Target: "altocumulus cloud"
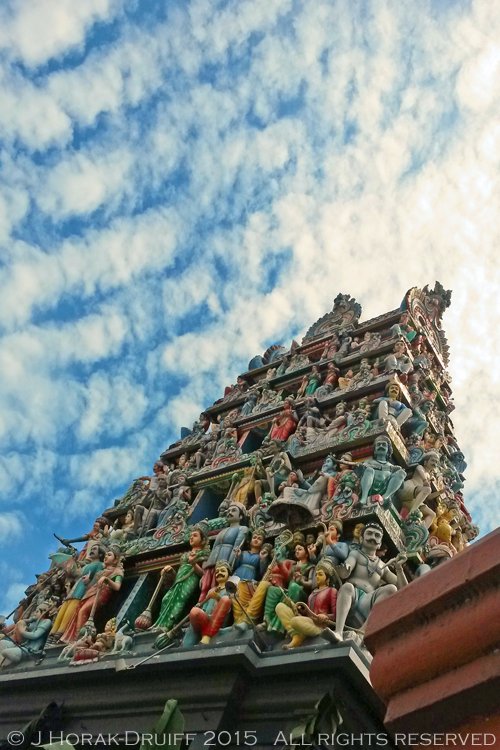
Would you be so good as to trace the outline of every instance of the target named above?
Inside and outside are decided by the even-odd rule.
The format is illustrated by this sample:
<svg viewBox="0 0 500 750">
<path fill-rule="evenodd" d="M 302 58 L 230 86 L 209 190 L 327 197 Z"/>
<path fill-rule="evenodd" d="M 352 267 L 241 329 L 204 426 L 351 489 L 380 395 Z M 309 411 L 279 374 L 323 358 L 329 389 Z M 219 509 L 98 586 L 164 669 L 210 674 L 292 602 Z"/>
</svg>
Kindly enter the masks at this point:
<svg viewBox="0 0 500 750">
<path fill-rule="evenodd" d="M 444 322 L 452 350 L 451 370 L 457 406 L 453 421 L 468 461 L 467 502 L 484 531 L 497 525 L 499 411 L 497 393 L 500 365 L 496 338 L 499 276 L 497 256 L 500 143 L 500 20 L 490 0 L 350 3 L 346 0 L 268 0 L 161 2 L 102 0 L 12 0 L 0 9 L 0 172 L 0 536 L 2 540 L 2 580 L 12 581 L 3 607 L 44 567 L 52 530 L 68 536 L 88 531 L 96 514 L 123 493 L 132 478 L 147 473 L 156 455 L 244 368 L 250 357 L 277 341 L 287 343 L 327 310 L 338 291 L 350 292 L 363 304 L 365 319 L 396 307 L 408 287 L 439 281 L 455 292 Z"/>
</svg>

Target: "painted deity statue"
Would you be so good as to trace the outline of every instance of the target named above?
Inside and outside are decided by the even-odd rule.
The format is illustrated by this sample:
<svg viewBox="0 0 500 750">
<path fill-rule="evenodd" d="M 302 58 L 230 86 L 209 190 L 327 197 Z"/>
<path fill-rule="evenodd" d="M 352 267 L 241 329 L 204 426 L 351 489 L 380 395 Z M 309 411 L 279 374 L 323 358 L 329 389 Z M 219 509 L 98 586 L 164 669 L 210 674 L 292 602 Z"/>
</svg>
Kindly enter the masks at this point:
<svg viewBox="0 0 500 750">
<path fill-rule="evenodd" d="M 278 551 L 270 573 L 270 580 L 264 580 L 260 582 L 253 597 L 247 609 L 248 613 L 256 619 L 263 613 L 263 623 L 257 627 L 276 633 L 283 633 L 285 629 L 276 612 L 276 605 L 287 597 L 291 602 L 305 601 L 312 587 L 313 566 L 309 559 L 309 555 L 303 535 L 295 539 L 294 548 L 295 562 L 286 558 L 287 547 L 283 544 Z"/>
<path fill-rule="evenodd" d="M 301 427 L 306 427 L 306 435 L 308 440 L 313 439 L 317 432 L 318 428 L 321 428 L 325 423 L 320 410 L 316 404 L 316 400 L 314 396 L 307 396 L 305 400 L 305 410 L 298 423 L 297 428 L 299 431 Z"/>
<path fill-rule="evenodd" d="M 250 465 L 243 470 L 243 474 L 235 473 L 231 480 L 231 485 L 228 493 L 226 497 L 219 507 L 219 515 L 223 515 L 232 502 L 240 503 L 246 508 L 254 498 L 258 504 L 266 487 L 267 474 L 262 462 L 262 455 L 260 451 L 256 451 L 254 455 L 250 457 Z"/>
<path fill-rule="evenodd" d="M 388 355 L 385 359 L 385 370 L 388 372 L 397 372 L 404 376 L 406 376 L 412 369 L 412 360 L 407 356 L 405 340 L 400 340 L 395 343 L 393 353 Z"/>
<path fill-rule="evenodd" d="M 307 637 L 314 637 L 321 634 L 326 623 L 335 619 L 336 611 L 337 590 L 332 587 L 333 567 L 329 560 L 324 559 L 317 564 L 315 571 L 316 586 L 308 598 L 307 606 L 300 602 L 296 604 L 289 599 L 279 603 L 276 607 L 276 614 L 287 632 L 291 637 L 291 641 L 282 647 L 288 649 L 299 647 Z"/>
<path fill-rule="evenodd" d="M 358 502 L 359 496 L 359 478 L 356 472 L 357 465 L 353 462 L 351 453 L 346 453 L 341 456 L 339 462 L 338 469 L 328 481 L 327 490 L 327 499 L 322 506 L 322 518 L 326 520 L 335 514 L 334 509 L 338 506 L 344 506 L 342 515 L 346 515 L 346 511 Z"/>
<path fill-rule="evenodd" d="M 408 312 L 403 312 L 400 318 L 399 323 L 394 324 L 391 329 L 391 333 L 393 337 L 400 336 L 405 338 L 408 342 L 412 342 L 416 335 L 416 331 L 409 325 L 410 319 Z"/>
<path fill-rule="evenodd" d="M 51 642 L 55 643 L 61 638 L 85 594 L 89 585 L 91 586 L 95 583 L 96 577 L 103 569 L 103 565 L 102 560 L 104 556 L 104 549 L 99 542 L 94 542 L 88 547 L 87 558 L 84 565 L 79 572 L 78 577 L 74 585 L 68 593 L 59 611 L 51 629 L 50 638 Z"/>
<path fill-rule="evenodd" d="M 375 603 L 385 599 L 407 584 L 406 578 L 403 571 L 403 565 L 407 557 L 401 553 L 395 558 L 394 563 L 396 574 L 390 571 L 388 565 L 383 563 L 377 554 L 382 544 L 383 536 L 383 529 L 378 523 L 369 523 L 364 527 L 361 537 L 361 546 L 357 548 L 352 548 L 344 564 L 337 569 L 340 576 L 347 581 L 339 589 L 337 600 L 336 623 L 334 630 L 327 628 L 322 633 L 325 638 L 333 642 L 341 642 L 344 638 L 344 629 L 348 615 L 353 611 L 363 620 L 361 631 L 365 628 L 367 619 Z M 379 585 L 383 581 L 385 585 Z"/>
<path fill-rule="evenodd" d="M 209 590 L 203 602 L 192 608 L 189 615 L 190 626 L 183 640 L 183 647 L 192 647 L 201 641 L 202 644 L 209 644 L 211 640 L 228 621 L 231 610 L 231 600 L 226 591 L 225 586 L 232 572 L 232 565 L 226 560 L 220 560 L 215 564 L 214 577 L 215 585 Z"/>
<path fill-rule="evenodd" d="M 234 550 L 236 559 L 233 575 L 239 578 L 238 589 L 238 601 L 233 601 L 233 613 L 234 623 L 237 625 L 245 619 L 245 614 L 244 610 L 255 594 L 257 583 L 265 574 L 270 561 L 270 554 L 271 546 L 264 544 L 265 534 L 264 529 L 256 529 L 253 533 L 250 542 L 250 549 L 241 551 L 240 547 Z"/>
<path fill-rule="evenodd" d="M 376 494 L 381 495 L 385 504 L 392 500 L 393 496 L 404 483 L 406 476 L 405 470 L 389 461 L 392 454 L 392 446 L 389 438 L 383 434 L 375 439 L 373 446 L 373 458 L 365 460 L 360 466 L 363 472 L 360 482 L 361 492 L 359 501 L 362 505 L 366 505 L 370 497 Z"/>
<path fill-rule="evenodd" d="M 66 643 L 74 642 L 78 639 L 80 632 L 97 608 L 102 608 L 111 598 L 113 592 L 117 592 L 121 587 L 124 575 L 123 569 L 119 562 L 119 551 L 117 547 L 111 546 L 104 556 L 104 566 L 92 580 L 86 576 L 82 580 L 88 587 L 77 607 L 60 640 Z"/>
<path fill-rule="evenodd" d="M 169 490 L 168 494 L 168 498 L 164 507 L 159 513 L 156 524 L 160 527 L 166 526 L 169 521 L 175 514 L 178 510 L 185 511 L 189 516 L 189 505 L 191 501 L 192 493 L 191 489 L 187 483 L 187 476 L 180 473 L 177 479 L 178 484 L 173 491 Z"/>
<path fill-rule="evenodd" d="M 190 538 L 190 551 L 182 554 L 174 582 L 163 598 L 159 615 L 153 627 L 170 629 L 179 622 L 189 602 L 199 587 L 200 580 L 203 574 L 202 564 L 208 559 L 210 550 L 208 542 L 208 525 L 203 522 L 193 527 Z M 172 573 L 172 567 L 168 565 L 162 569 L 162 575 Z"/>
<path fill-rule="evenodd" d="M 297 400 L 305 396 L 309 396 L 313 395 L 316 390 L 319 386 L 321 382 L 321 376 L 318 367 L 314 365 L 310 374 L 303 377 L 301 385 L 297 394 Z"/>
<path fill-rule="evenodd" d="M 400 401 L 401 395 L 401 390 L 397 381 L 392 379 L 387 386 L 385 396 L 380 398 L 374 399 L 373 403 L 378 405 L 377 415 L 381 424 L 390 423 L 397 431 L 412 415 L 412 410 Z"/>
<path fill-rule="evenodd" d="M 318 399 L 325 398 L 332 392 L 334 391 L 337 386 L 340 373 L 339 369 L 336 366 L 332 361 L 328 365 L 327 372 L 323 384 L 317 388 L 315 394 Z"/>
<path fill-rule="evenodd" d="M 338 351 L 339 345 L 339 340 L 336 334 L 334 334 L 331 340 L 326 342 L 320 360 L 321 361 L 333 358 Z"/>
<path fill-rule="evenodd" d="M 134 512 L 132 508 L 129 508 L 125 515 L 122 525 L 120 527 L 115 521 L 115 528 L 110 534 L 110 539 L 115 542 L 121 540 L 127 541 L 131 539 L 135 536 L 134 527 Z"/>
<path fill-rule="evenodd" d="M 155 527 L 157 523 L 159 515 L 167 503 L 170 496 L 168 488 L 168 477 L 164 470 L 164 466 L 162 462 L 157 461 L 154 466 L 154 475 L 151 477 L 147 493 L 135 507 L 134 518 L 134 533 L 138 536 Z"/>
<path fill-rule="evenodd" d="M 246 521 L 246 509 L 242 504 L 233 502 L 229 506 L 225 514 L 230 527 L 222 530 L 217 536 L 209 556 L 204 565 L 204 571 L 201 584 L 201 592 L 199 602 L 203 602 L 207 595 L 210 588 L 214 585 L 215 579 L 215 567 L 217 562 L 224 560 L 228 562 L 232 567 L 236 559 L 235 549 L 239 549 L 244 541 L 248 532 L 248 527 L 242 524 Z"/>
<path fill-rule="evenodd" d="M 116 618 L 113 618 L 106 623 L 104 632 L 96 635 L 88 635 L 75 643 L 77 644 L 67 646 L 64 650 L 73 648 L 73 652 L 70 666 L 79 666 L 98 661 L 100 657 L 113 649 L 116 633 Z"/>
<path fill-rule="evenodd" d="M 423 517 L 423 522 L 428 530 L 436 515 L 434 511 L 428 507 L 425 501 L 437 496 L 438 493 L 432 493 L 431 485 L 431 481 L 439 465 L 440 457 L 438 451 L 430 451 L 422 457 L 420 464 L 417 465 L 411 477 L 405 481 L 402 488 L 397 492 L 397 496 L 402 508 L 406 508 L 410 514 L 413 510 L 419 509 Z"/>
<path fill-rule="evenodd" d="M 50 604 L 47 602 L 39 605 L 36 609 L 33 617 L 26 620 L 19 621 L 16 625 L 21 638 L 20 643 L 14 642 L 11 638 L 7 636 L 0 640 L 0 669 L 14 666 L 31 655 L 41 654 L 45 645 L 52 624 L 50 619 Z"/>
<path fill-rule="evenodd" d="M 293 399 L 288 398 L 284 400 L 282 412 L 278 416 L 273 419 L 272 425 L 269 436 L 269 440 L 279 440 L 286 441 L 295 429 L 299 418 L 293 408 Z"/>
<path fill-rule="evenodd" d="M 68 546 L 75 542 L 86 541 L 85 545 L 79 554 L 78 558 L 79 562 L 85 560 L 87 556 L 87 550 L 90 543 L 95 541 L 99 541 L 106 535 L 109 522 L 106 518 L 100 516 L 94 523 L 92 531 L 78 538 L 70 539 L 61 538 L 54 534 L 59 541 L 66 546 Z"/>
<path fill-rule="evenodd" d="M 208 466 L 212 463 L 217 445 L 218 435 L 216 431 L 212 431 L 202 436 L 200 441 L 200 445 L 194 454 L 194 463 L 196 471 L 200 471 L 206 464 Z"/>
</svg>

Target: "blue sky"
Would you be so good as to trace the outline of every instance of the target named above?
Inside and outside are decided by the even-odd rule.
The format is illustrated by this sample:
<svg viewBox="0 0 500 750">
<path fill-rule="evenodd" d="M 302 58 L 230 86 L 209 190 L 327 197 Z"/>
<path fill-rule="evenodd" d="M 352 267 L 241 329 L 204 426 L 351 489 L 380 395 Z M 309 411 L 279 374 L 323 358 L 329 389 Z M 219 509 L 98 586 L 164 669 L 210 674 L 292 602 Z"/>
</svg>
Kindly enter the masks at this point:
<svg viewBox="0 0 500 750">
<path fill-rule="evenodd" d="M 500 19 L 491 0 L 409 2 L 306 0 L 164 0 L 11 0 L 0 5 L 0 611 L 11 608 L 54 549 L 52 531 L 68 536 L 89 531 L 96 515 L 122 494 L 133 478 L 149 473 L 156 456 L 245 369 L 249 359 L 273 343 L 288 343 L 330 308 L 338 292 L 351 293 L 363 306 L 364 320 L 398 306 L 407 288 L 440 280 L 454 295 L 444 321 L 452 352 L 451 371 L 457 408 L 452 417 L 468 461 L 466 501 L 484 532 L 498 525 L 499 354 L 497 345 L 500 128 Z"/>
</svg>

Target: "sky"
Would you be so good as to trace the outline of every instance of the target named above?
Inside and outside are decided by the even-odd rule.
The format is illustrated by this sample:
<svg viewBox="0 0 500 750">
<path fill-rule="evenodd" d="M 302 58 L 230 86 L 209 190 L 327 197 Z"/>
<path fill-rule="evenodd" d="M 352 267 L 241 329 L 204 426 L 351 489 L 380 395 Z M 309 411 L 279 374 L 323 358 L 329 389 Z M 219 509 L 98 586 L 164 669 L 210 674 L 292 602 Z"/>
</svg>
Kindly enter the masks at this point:
<svg viewBox="0 0 500 750">
<path fill-rule="evenodd" d="M 454 296 L 442 323 L 449 339 L 456 411 L 451 415 L 467 462 L 465 501 L 484 534 L 500 524 L 499 405 L 500 350 L 496 341 L 500 269 L 497 262 L 500 207 L 500 17 L 492 0 L 313 0 L 3 0 L 0 17 L 0 613 L 12 609 L 57 546 L 52 533 L 68 537 L 89 532 L 96 516 L 120 497 L 134 478 L 151 472 L 155 458 L 247 367 L 248 361 L 274 343 L 288 345 L 330 308 L 338 292 L 351 294 L 362 304 L 364 320 L 398 307 L 407 289 L 440 281 Z"/>
</svg>

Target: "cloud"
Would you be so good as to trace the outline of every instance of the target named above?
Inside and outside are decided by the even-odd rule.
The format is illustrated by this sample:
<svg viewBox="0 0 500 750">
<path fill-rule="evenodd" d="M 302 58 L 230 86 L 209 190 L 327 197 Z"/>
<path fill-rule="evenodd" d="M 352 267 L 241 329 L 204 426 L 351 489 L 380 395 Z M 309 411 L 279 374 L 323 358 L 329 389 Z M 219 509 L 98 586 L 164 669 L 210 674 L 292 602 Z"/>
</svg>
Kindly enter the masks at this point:
<svg viewBox="0 0 500 750">
<path fill-rule="evenodd" d="M 27 0 L 2 11 L 0 81 L 5 105 L 0 112 L 2 148 L 0 202 L 0 427 L 2 507 L 34 508 L 36 535 L 48 537 L 56 526 L 76 536 L 138 476 L 148 471 L 157 455 L 235 380 L 250 359 L 273 343 L 289 344 L 330 308 L 338 292 L 349 292 L 363 304 L 363 320 L 398 307 L 406 289 L 440 281 L 455 292 L 444 322 L 452 353 L 450 365 L 457 408 L 451 417 L 468 461 L 466 501 L 486 529 L 499 522 L 494 500 L 499 480 L 494 449 L 499 439 L 497 322 L 500 131 L 498 79 L 500 23 L 491 2 L 476 0 L 444 9 L 436 4 L 376 3 L 362 11 L 351 3 L 241 0 L 237 5 L 196 0 L 161 10 L 99 0 L 80 5 L 51 3 L 38 28 L 47 31 L 32 41 L 42 4 Z M 23 571 L 36 564 L 22 559 Z"/>
<path fill-rule="evenodd" d="M 7 543 L 21 537 L 24 529 L 25 519 L 23 515 L 21 514 L 10 512 L 2 512 L 0 515 L 0 541 L 3 543 Z"/>
<path fill-rule="evenodd" d="M 116 0 L 89 0 L 83 4 L 70 0 L 18 0 L 4 7 L 0 17 L 0 47 L 8 50 L 16 58 L 22 60 L 27 66 L 37 66 L 75 47 L 83 44 L 86 33 L 95 22 L 109 19 L 122 8 L 122 4 Z"/>
</svg>

